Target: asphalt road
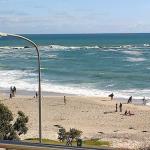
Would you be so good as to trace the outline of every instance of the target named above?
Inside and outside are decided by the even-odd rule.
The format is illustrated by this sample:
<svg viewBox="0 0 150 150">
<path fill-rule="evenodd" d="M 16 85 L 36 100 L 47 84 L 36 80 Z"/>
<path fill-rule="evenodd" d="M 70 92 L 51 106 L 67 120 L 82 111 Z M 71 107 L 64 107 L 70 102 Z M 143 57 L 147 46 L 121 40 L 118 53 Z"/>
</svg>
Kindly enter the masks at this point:
<svg viewBox="0 0 150 150">
<path fill-rule="evenodd" d="M 9 141 L 4 140 L 0 141 L 0 148 L 14 149 L 21 150 L 112 150 L 112 148 L 103 147 L 101 148 L 92 148 L 82 147 L 68 146 L 56 145 L 50 144 L 34 143 L 25 142 L 15 141 Z"/>
</svg>

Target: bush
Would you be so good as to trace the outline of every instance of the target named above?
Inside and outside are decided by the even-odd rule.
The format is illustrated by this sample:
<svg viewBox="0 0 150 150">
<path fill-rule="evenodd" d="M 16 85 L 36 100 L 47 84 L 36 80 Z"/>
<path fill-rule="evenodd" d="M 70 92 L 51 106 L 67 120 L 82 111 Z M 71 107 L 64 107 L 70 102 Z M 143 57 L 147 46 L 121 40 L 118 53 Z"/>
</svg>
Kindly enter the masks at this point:
<svg viewBox="0 0 150 150">
<path fill-rule="evenodd" d="M 66 139 L 66 131 L 63 127 L 59 129 L 58 135 L 58 139 L 62 142 Z"/>
<path fill-rule="evenodd" d="M 68 138 L 66 137 L 71 137 L 72 139 L 73 140 L 80 137 L 82 133 L 83 132 L 74 128 L 70 128 L 70 129 L 67 133 L 65 129 L 65 127 L 64 129 L 63 127 L 59 129 L 58 135 L 58 139 L 63 142 L 64 141 Z"/>
<path fill-rule="evenodd" d="M 79 138 L 81 136 L 82 132 L 82 131 L 72 128 L 71 128 L 69 132 L 69 134 L 72 139 Z"/>
<path fill-rule="evenodd" d="M 25 115 L 22 111 L 18 111 L 18 117 L 15 122 L 13 116 L 13 115 L 11 111 L 7 107 L 2 104 L 0 104 L 0 140 L 18 140 L 20 135 L 22 134 L 26 134 L 28 130 L 27 126 L 26 125 L 28 122 L 28 117 L 26 116 Z M 13 121 L 14 123 L 14 124 L 12 123 Z"/>
</svg>

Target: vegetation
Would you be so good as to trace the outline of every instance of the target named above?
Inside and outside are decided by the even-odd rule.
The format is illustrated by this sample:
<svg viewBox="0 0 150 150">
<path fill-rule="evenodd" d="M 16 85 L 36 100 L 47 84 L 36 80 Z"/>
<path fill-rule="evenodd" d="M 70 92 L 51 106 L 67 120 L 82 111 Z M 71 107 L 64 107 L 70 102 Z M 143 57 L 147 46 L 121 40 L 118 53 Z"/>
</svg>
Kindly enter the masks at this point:
<svg viewBox="0 0 150 150">
<path fill-rule="evenodd" d="M 59 129 L 58 133 L 58 137 L 59 141 L 64 142 L 66 138 L 66 131 L 63 127 Z"/>
<path fill-rule="evenodd" d="M 28 129 L 26 125 L 28 122 L 28 117 L 26 116 L 25 115 L 22 111 L 18 111 L 18 116 L 16 120 L 14 120 L 12 112 L 7 108 L 9 107 L 7 107 L 2 104 L 0 104 L 0 140 L 18 140 L 20 135 L 25 134 L 27 133 Z"/>
<path fill-rule="evenodd" d="M 90 139 L 92 140 L 87 140 L 83 142 L 84 144 L 88 146 L 88 145 L 91 146 L 100 146 L 105 145 L 109 146 L 111 144 L 107 141 L 101 141 L 98 139 Z"/>
<path fill-rule="evenodd" d="M 82 133 L 82 131 L 72 128 L 70 128 L 70 129 L 67 133 L 66 131 L 62 126 L 60 129 L 59 127 L 58 137 L 59 141 L 65 142 L 64 141 L 68 138 L 66 137 L 71 137 L 72 139 L 73 140 L 80 137 Z"/>
<path fill-rule="evenodd" d="M 96 148 L 104 146 L 110 146 L 110 143 L 107 141 L 102 141 L 98 139 L 93 139 L 89 140 L 85 140 L 83 141 L 83 145 L 81 146 L 86 147 L 93 147 L 94 148 L 95 147 Z M 42 139 L 42 142 L 46 144 L 53 144 L 62 145 L 66 145 L 66 144 L 65 140 L 64 142 L 56 141 L 48 139 Z M 29 138 L 25 140 L 27 141 L 33 142 L 37 142 L 40 140 L 37 138 Z M 77 146 L 77 144 L 74 140 L 72 144 L 73 146 Z"/>
</svg>

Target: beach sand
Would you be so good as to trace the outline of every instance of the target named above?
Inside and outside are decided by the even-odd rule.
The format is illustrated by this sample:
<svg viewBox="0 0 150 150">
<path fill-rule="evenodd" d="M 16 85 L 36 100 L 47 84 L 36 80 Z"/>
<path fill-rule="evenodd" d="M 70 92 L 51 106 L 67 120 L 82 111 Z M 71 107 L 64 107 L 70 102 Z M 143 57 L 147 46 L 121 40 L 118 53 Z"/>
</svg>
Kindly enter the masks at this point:
<svg viewBox="0 0 150 150">
<path fill-rule="evenodd" d="M 51 96 L 47 97 L 42 97 L 42 138 L 55 139 L 56 141 L 57 137 L 58 127 L 55 125 L 59 125 L 63 127 L 68 130 L 71 128 L 75 128 L 83 131 L 82 138 L 87 139 L 94 138 L 98 138 L 102 140 L 106 140 L 111 142 L 112 147 L 130 148 L 130 149 L 148 145 L 150 145 L 150 107 L 146 106 L 130 104 L 123 104 L 123 112 L 115 112 L 115 108 L 116 100 L 110 100 L 109 98 L 95 97 L 68 96 L 66 96 L 66 104 L 65 106 L 63 96 Z M 38 137 L 38 100 L 30 96 L 17 96 L 11 100 L 3 96 L 0 97 L 1 103 L 6 104 L 16 117 L 18 110 L 22 110 L 25 114 L 29 116 L 29 120 L 28 127 L 29 129 L 27 134 L 22 136 L 22 139 Z M 123 115 L 126 109 L 131 111 L 135 115 L 129 116 Z"/>
</svg>

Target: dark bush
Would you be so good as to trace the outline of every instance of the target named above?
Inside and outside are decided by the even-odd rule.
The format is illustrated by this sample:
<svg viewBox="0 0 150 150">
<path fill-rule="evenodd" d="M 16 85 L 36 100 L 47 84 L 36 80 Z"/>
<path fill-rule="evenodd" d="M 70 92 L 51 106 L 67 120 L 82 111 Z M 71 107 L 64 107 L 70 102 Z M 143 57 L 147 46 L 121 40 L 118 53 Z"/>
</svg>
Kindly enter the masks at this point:
<svg viewBox="0 0 150 150">
<path fill-rule="evenodd" d="M 9 107 L 7 107 L 2 104 L 0 104 L 0 140 L 18 140 L 20 135 L 22 134 L 26 134 L 28 130 L 27 126 L 26 125 L 28 121 L 28 117 L 21 111 L 18 112 L 18 118 L 15 120 L 14 120 L 12 112 L 7 108 Z"/>
<path fill-rule="evenodd" d="M 64 129 L 63 127 L 59 129 L 58 135 L 58 139 L 61 141 L 63 141 L 67 139 L 67 137 L 71 137 L 72 139 L 73 140 L 77 138 L 81 138 L 80 137 L 82 133 L 82 131 L 72 128 L 70 128 L 70 129 L 67 133 L 65 129 L 65 127 Z"/>
</svg>

